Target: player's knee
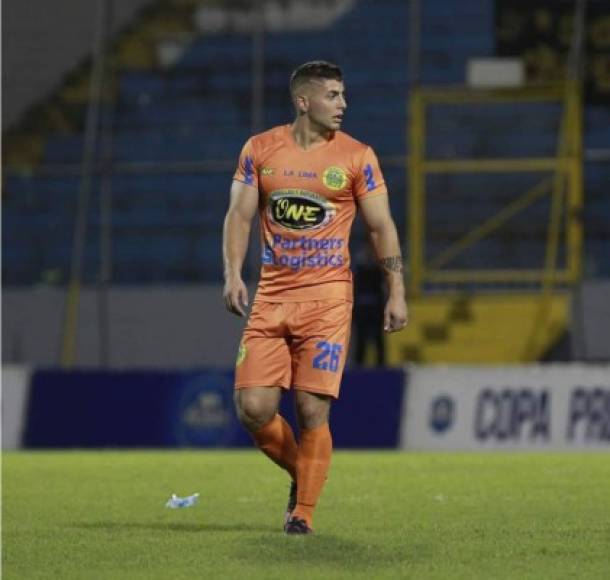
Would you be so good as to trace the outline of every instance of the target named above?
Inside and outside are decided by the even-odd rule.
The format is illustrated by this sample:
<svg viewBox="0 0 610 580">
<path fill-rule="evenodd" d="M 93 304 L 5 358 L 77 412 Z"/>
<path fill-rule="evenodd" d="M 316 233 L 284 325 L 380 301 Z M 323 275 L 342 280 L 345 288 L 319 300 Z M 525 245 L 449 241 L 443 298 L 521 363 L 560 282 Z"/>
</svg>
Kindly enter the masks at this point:
<svg viewBox="0 0 610 580">
<path fill-rule="evenodd" d="M 256 431 L 272 420 L 276 412 L 275 406 L 270 404 L 266 399 L 246 390 L 236 390 L 234 398 L 238 419 L 242 425 L 252 432 Z"/>
<path fill-rule="evenodd" d="M 296 407 L 299 426 L 306 429 L 313 429 L 328 422 L 330 408 L 331 398 L 326 396 L 312 394 L 310 393 L 300 392 L 297 396 L 297 403 Z"/>
</svg>

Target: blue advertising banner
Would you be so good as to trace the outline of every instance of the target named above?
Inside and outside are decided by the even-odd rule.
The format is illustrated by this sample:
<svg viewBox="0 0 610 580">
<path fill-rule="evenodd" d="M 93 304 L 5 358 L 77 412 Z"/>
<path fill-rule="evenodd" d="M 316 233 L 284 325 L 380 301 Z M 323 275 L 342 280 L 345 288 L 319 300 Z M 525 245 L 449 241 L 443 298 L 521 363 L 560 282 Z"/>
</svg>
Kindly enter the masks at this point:
<svg viewBox="0 0 610 580">
<path fill-rule="evenodd" d="M 166 447 L 237 447 L 252 446 L 251 438 L 238 422 L 233 404 L 233 370 L 200 369 L 187 372 L 147 372 L 137 371 L 115 372 L 41 370 L 33 373 L 23 445 L 32 448 Z M 385 448 L 398 446 L 404 385 L 404 373 L 399 370 L 386 371 L 353 371 L 345 373 L 339 400 L 332 405 L 331 422 L 335 447 L 352 448 Z M 292 393 L 285 393 L 280 410 L 294 426 Z"/>
<path fill-rule="evenodd" d="M 330 422 L 334 448 L 394 448 L 399 446 L 401 416 L 405 384 L 405 373 L 401 370 L 353 370 L 344 372 L 339 399 L 332 404 Z M 294 427 L 296 423 L 292 409 L 292 393 L 286 393 L 282 401 L 281 412 Z"/>
</svg>

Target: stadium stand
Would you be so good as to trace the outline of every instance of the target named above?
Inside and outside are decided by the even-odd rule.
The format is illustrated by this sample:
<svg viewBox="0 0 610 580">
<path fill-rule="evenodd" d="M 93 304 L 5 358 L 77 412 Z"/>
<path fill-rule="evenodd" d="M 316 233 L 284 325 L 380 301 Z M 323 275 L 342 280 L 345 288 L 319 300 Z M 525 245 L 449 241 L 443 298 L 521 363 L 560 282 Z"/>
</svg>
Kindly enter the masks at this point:
<svg viewBox="0 0 610 580">
<path fill-rule="evenodd" d="M 170 68 L 155 67 L 150 58 L 123 57 L 114 101 L 102 112 L 102 123 L 114 123 L 112 190 L 113 194 L 113 284 L 130 284 L 152 282 L 216 282 L 219 278 L 219 235 L 234 161 L 250 130 L 251 37 L 245 30 L 240 33 L 205 33 L 192 41 Z M 405 235 L 407 182 L 404 167 L 384 160 L 407 155 L 407 102 L 408 2 L 359 0 L 325 29 L 310 31 L 272 31 L 266 37 L 264 126 L 288 122 L 292 116 L 286 86 L 290 71 L 302 61 L 320 57 L 340 62 L 345 70 L 351 106 L 344 129 L 374 147 L 379 154 L 392 195 L 392 204 L 401 235 Z M 70 131 L 46 133 L 41 161 L 27 169 L 6 167 L 4 178 L 4 212 L 3 277 L 7 287 L 51 282 L 64 283 L 68 275 L 71 238 L 80 178 L 52 170 L 67 166 L 79 167 L 83 152 L 82 122 L 86 103 L 66 100 L 65 109 L 79 120 Z M 455 156 L 548 155 L 554 152 L 558 122 L 558 107 L 497 105 L 488 109 L 434 110 L 429 116 L 431 134 L 427 154 L 441 158 Z M 462 84 L 468 57 L 494 55 L 493 2 L 436 0 L 423 3 L 422 81 L 426 84 Z M 431 254 L 442 248 L 465 228 L 461 226 L 484 219 L 523 188 L 528 176 L 512 175 L 491 183 L 486 176 L 467 175 L 431 177 L 428 223 Z M 518 222 L 459 258 L 462 265 L 482 268 L 506 258 L 512 267 L 540 267 L 543 259 L 538 243 L 544 238 L 549 209 L 542 202 Z M 610 168 L 590 162 L 585 167 L 587 201 L 584 214 L 588 273 L 610 276 L 610 205 L 604 186 L 610 179 Z M 585 147 L 608 147 L 609 109 L 588 105 L 585 116 Z M 95 178 L 84 281 L 92 284 L 98 276 L 99 217 L 97 207 L 100 179 Z M 117 44 L 132 50 L 138 38 L 163 40 L 163 23 L 153 14 L 145 15 L 129 29 L 130 43 Z M 175 36 L 181 22 L 191 26 L 182 7 L 181 21 L 172 20 L 168 31 Z M 209 161 L 206 171 L 175 166 Z M 127 170 L 134 163 L 156 168 L 154 172 Z M 490 195 L 482 201 L 472 193 L 487 186 Z"/>
</svg>

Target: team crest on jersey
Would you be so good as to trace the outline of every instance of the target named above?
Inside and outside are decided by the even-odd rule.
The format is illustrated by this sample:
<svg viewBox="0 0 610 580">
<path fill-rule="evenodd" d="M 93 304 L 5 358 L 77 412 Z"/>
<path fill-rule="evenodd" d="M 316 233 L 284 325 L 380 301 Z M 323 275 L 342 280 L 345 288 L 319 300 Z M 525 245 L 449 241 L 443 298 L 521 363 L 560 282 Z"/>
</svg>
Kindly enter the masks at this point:
<svg viewBox="0 0 610 580">
<path fill-rule="evenodd" d="M 336 211 L 334 204 L 324 197 L 310 191 L 299 189 L 281 189 L 271 193 L 267 210 L 270 218 L 273 222 L 289 229 L 297 230 L 316 229 L 325 225 L 334 218 Z"/>
<path fill-rule="evenodd" d="M 340 190 L 344 188 L 347 182 L 347 176 L 346 172 L 342 168 L 335 166 L 331 166 L 326 168 L 322 176 L 322 181 L 326 187 L 332 190 Z"/>
<path fill-rule="evenodd" d="M 261 174 L 262 176 L 266 176 L 273 175 L 275 171 L 274 170 L 273 168 L 265 167 L 264 166 L 261 170 Z"/>
<path fill-rule="evenodd" d="M 236 366 L 238 366 L 243 363 L 246 357 L 247 353 L 247 349 L 244 343 L 242 342 L 239 347 L 237 356 L 236 361 Z"/>
</svg>

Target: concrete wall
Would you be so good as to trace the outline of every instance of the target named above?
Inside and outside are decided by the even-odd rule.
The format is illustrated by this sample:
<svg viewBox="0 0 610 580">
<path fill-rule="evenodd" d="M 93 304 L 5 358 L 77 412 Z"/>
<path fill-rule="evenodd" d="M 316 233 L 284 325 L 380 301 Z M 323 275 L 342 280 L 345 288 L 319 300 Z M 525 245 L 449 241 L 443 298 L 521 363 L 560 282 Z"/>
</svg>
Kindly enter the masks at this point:
<svg viewBox="0 0 610 580">
<path fill-rule="evenodd" d="M 231 367 L 234 363 L 244 321 L 225 311 L 221 286 L 188 286 L 184 287 L 158 287 L 114 288 L 109 294 L 109 360 L 111 368 L 181 368 L 207 366 Z M 58 289 L 4 290 L 2 294 L 3 321 L 2 325 L 3 363 L 30 363 L 36 366 L 57 366 L 61 349 L 61 331 L 64 312 L 65 292 Z M 98 305 L 97 292 L 86 288 L 81 295 L 76 366 L 96 367 L 100 365 L 100 344 L 98 328 Z"/>
<path fill-rule="evenodd" d="M 232 367 L 244 321 L 226 312 L 222 299 L 222 287 L 218 285 L 197 286 L 113 288 L 109 294 L 109 362 L 111 368 L 184 368 L 202 366 Z M 2 363 L 56 366 L 59 360 L 66 291 L 46 288 L 4 289 L 2 293 Z M 574 300 L 571 328 L 573 359 L 585 361 L 610 361 L 610 282 L 585 282 Z M 78 333 L 77 366 L 100 366 L 100 341 L 98 327 L 98 297 L 94 289 L 84 289 L 81 296 Z"/>
<path fill-rule="evenodd" d="M 63 77 L 85 57 L 91 54 L 99 15 L 99 0 L 4 0 L 2 4 L 2 64 L 3 68 L 2 107 L 3 130 L 11 127 L 28 108 L 60 86 Z M 153 0 L 114 0 L 114 34 L 132 19 L 137 11 Z"/>
</svg>

